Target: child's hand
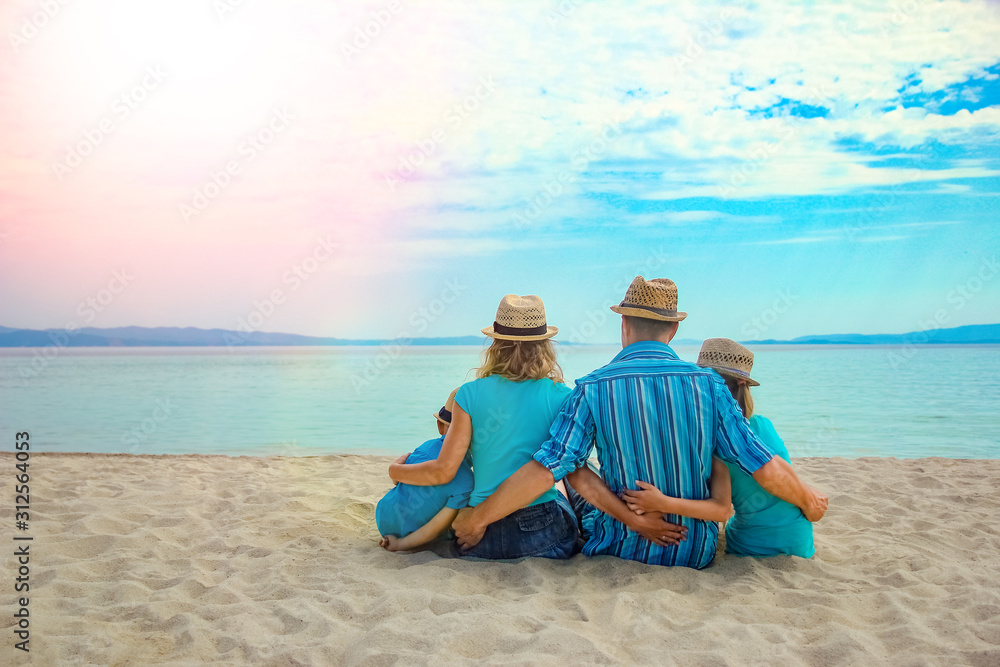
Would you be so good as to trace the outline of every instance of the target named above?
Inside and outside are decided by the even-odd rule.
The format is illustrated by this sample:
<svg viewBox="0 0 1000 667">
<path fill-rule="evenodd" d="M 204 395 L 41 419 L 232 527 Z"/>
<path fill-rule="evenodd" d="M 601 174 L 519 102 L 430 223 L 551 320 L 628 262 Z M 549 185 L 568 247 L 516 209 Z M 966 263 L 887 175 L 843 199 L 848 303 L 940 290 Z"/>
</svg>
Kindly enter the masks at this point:
<svg viewBox="0 0 1000 667">
<path fill-rule="evenodd" d="M 640 487 L 640 490 L 625 489 L 622 494 L 622 500 L 626 502 L 629 509 L 639 515 L 649 512 L 669 513 L 669 498 L 662 493 L 652 484 L 637 480 L 636 484 Z"/>
<path fill-rule="evenodd" d="M 386 535 L 380 540 L 379 545 L 386 550 L 391 552 L 400 551 L 400 538 L 392 535 Z"/>
<path fill-rule="evenodd" d="M 393 463 L 402 465 L 405 464 L 409 456 L 412 452 L 402 455 Z"/>
</svg>

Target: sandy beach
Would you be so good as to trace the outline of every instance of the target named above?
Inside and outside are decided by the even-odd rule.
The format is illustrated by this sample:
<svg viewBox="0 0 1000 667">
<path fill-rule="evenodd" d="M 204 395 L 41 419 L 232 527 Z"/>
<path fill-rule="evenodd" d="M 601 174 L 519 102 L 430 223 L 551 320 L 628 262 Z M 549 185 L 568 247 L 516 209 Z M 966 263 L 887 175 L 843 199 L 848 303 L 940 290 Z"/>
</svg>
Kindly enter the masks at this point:
<svg viewBox="0 0 1000 667">
<path fill-rule="evenodd" d="M 757 560 L 722 555 L 705 571 L 661 568 L 607 558 L 495 563 L 442 559 L 431 553 L 395 555 L 378 549 L 373 506 L 390 485 L 385 471 L 391 457 L 233 458 L 222 457 L 34 454 L 31 459 L 30 659 L 32 664 L 330 664 L 539 663 L 731 665 L 1000 664 L 1000 500 L 996 491 L 1000 460 L 799 459 L 794 462 L 806 481 L 830 492 L 831 510 L 816 528 L 817 556 L 810 561 L 786 557 Z M 29 656 L 14 649 L 13 549 L 6 548 L 2 616 L 4 664 L 26 663 Z M 13 504 L 13 473 L 0 478 L 1 496 Z M 5 545 L 13 545 L 13 517 L 3 525 Z M 13 471 L 13 456 L 5 454 L 0 461 Z"/>
</svg>

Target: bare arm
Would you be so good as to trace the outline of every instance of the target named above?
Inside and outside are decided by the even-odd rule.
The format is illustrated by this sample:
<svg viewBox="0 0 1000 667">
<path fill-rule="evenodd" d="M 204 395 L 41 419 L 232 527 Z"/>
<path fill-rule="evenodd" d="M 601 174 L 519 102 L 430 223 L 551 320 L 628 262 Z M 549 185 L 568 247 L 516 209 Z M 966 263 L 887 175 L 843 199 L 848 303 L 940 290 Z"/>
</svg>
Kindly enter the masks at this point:
<svg viewBox="0 0 1000 667">
<path fill-rule="evenodd" d="M 762 488 L 773 495 L 800 508 L 808 521 L 818 521 L 826 511 L 828 500 L 826 495 L 803 484 L 787 462 L 768 449 L 753 432 L 725 384 L 717 377 L 712 387 L 716 397 L 717 413 L 715 454 L 728 461 L 738 465 L 755 479 Z"/>
<path fill-rule="evenodd" d="M 473 547 L 480 541 L 488 525 L 531 503 L 554 485 L 554 478 L 551 472 L 535 460 L 531 460 L 519 469 L 499 486 L 497 490 L 475 508 L 468 508 L 461 510 L 453 525 L 460 548 L 467 549 Z"/>
<path fill-rule="evenodd" d="M 588 456 L 594 444 L 594 423 L 586 403 L 584 386 L 577 386 L 563 404 L 550 429 L 550 439 L 543 443 L 534 457 L 503 482 L 494 493 L 475 508 L 461 510 L 453 525 L 460 547 L 467 550 L 479 543 L 488 525 L 527 505 L 553 486 L 557 474 L 561 478 L 576 469 Z"/>
<path fill-rule="evenodd" d="M 800 508 L 806 518 L 813 522 L 820 520 L 828 507 L 829 499 L 825 494 L 802 483 L 789 463 L 778 456 L 774 456 L 768 463 L 754 472 L 753 477 L 762 488 L 773 495 Z"/>
<path fill-rule="evenodd" d="M 468 450 L 472 435 L 471 417 L 456 403 L 453 410 L 453 419 L 437 459 L 416 464 L 394 463 L 390 465 L 389 476 L 395 482 L 419 486 L 432 486 L 448 483 L 454 478 Z"/>
<path fill-rule="evenodd" d="M 609 489 L 600 476 L 585 465 L 566 476 L 567 480 L 574 490 L 599 510 L 617 520 L 646 539 L 661 546 L 678 545 L 685 537 L 686 531 L 685 527 L 665 522 L 662 517 L 662 513 L 655 512 L 639 515 L 629 510 L 624 501 L 619 498 Z"/>
<path fill-rule="evenodd" d="M 711 498 L 706 500 L 692 500 L 667 496 L 651 484 L 639 480 L 635 481 L 640 490 L 624 490 L 623 498 L 629 509 L 638 514 L 649 512 L 656 512 L 679 515 L 707 521 L 725 522 L 732 514 L 731 480 L 728 468 L 721 460 L 713 457 L 711 477 L 709 482 Z"/>
<path fill-rule="evenodd" d="M 417 530 L 402 538 L 390 535 L 384 536 L 379 545 L 389 551 L 410 551 L 429 543 L 436 539 L 450 527 L 459 510 L 445 507 L 427 523 Z"/>
</svg>

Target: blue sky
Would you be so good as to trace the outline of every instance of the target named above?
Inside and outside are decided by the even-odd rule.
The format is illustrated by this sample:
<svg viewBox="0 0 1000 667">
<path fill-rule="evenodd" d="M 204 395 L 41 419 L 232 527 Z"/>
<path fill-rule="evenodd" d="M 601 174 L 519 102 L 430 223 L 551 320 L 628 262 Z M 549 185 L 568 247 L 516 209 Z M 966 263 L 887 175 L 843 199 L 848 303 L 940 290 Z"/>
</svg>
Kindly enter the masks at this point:
<svg viewBox="0 0 1000 667">
<path fill-rule="evenodd" d="M 356 41 L 385 4 L 248 3 L 221 19 L 194 2 L 177 2 L 169 17 L 134 14 L 107 27 L 93 8 L 73 6 L 2 64 L 6 122 L 24 131 L 0 139 L 0 325 L 55 328 L 76 317 L 78 303 L 101 290 L 116 267 L 129 266 L 137 277 L 91 325 L 167 325 L 232 328 L 258 310 L 261 330 L 344 337 L 470 334 L 489 324 L 504 293 L 539 294 L 566 340 L 616 342 L 619 322 L 609 311 L 633 276 L 670 277 L 679 285 L 680 307 L 689 312 L 681 337 L 786 338 L 813 333 L 911 331 L 936 318 L 944 326 L 1000 322 L 999 234 L 995 220 L 1000 184 L 1000 7 L 989 2 L 829 3 L 610 3 L 567 2 L 402 5 L 368 40 Z M 52 179 L 52 157 L 100 115 L 131 73 L 121 54 L 135 56 L 135 66 L 162 62 L 173 78 L 66 184 Z M 177 206 L 280 105 L 295 112 L 291 127 L 190 225 L 178 219 Z M 283 278 L 314 253 L 319 238 L 334 239 L 340 250 L 297 284 Z M 70 71 L 65 49 L 82 37 L 89 73 Z M 33 3 L 7 9 L 2 27 L 14 31 Z M 277 288 L 284 298 L 272 309 L 264 303 Z M 109 32 L 93 47 L 95 25 Z"/>
</svg>

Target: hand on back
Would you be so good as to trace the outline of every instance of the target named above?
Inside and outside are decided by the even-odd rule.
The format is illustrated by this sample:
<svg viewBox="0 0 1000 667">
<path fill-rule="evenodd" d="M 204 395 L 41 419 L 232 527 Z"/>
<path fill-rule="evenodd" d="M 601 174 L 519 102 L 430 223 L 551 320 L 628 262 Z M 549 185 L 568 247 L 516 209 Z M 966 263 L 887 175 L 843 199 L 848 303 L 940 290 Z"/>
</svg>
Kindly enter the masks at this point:
<svg viewBox="0 0 1000 667">
<path fill-rule="evenodd" d="M 485 526 L 480 526 L 475 520 L 474 513 L 472 508 L 466 508 L 459 511 L 458 515 L 452 524 L 452 528 L 455 533 L 459 547 L 464 551 L 466 551 L 477 545 L 482 539 L 485 532 Z"/>
<path fill-rule="evenodd" d="M 653 543 L 663 547 L 672 546 L 679 546 L 680 542 L 686 539 L 687 531 L 686 527 L 664 521 L 662 512 L 648 512 L 637 516 L 629 523 L 628 528 Z"/>
<path fill-rule="evenodd" d="M 622 500 L 627 504 L 628 508 L 638 515 L 642 515 L 649 512 L 656 512 L 665 513 L 669 512 L 669 499 L 653 485 L 637 479 L 636 484 L 641 487 L 637 490 L 625 489 L 622 493 Z"/>
</svg>

